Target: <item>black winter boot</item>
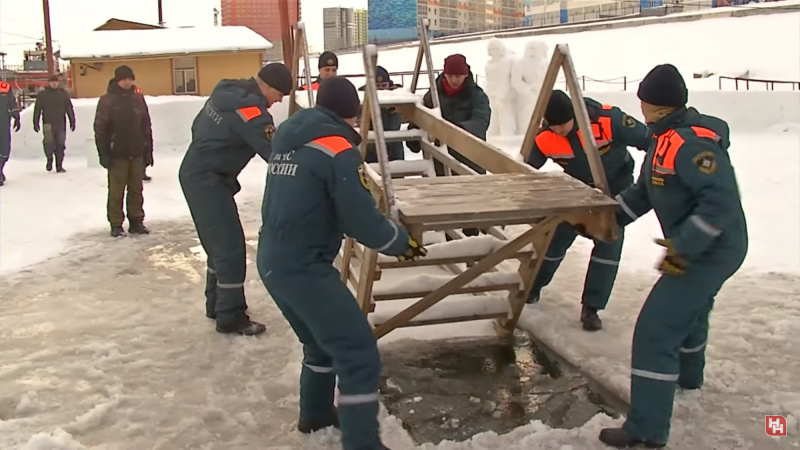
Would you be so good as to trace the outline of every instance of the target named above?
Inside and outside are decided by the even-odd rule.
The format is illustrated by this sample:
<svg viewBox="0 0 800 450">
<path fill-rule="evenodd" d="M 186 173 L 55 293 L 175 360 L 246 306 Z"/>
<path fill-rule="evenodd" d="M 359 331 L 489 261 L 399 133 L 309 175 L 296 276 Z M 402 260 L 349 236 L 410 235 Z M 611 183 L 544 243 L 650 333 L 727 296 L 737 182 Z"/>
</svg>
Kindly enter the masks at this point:
<svg viewBox="0 0 800 450">
<path fill-rule="evenodd" d="M 143 181 L 148 182 L 152 180 L 152 176 L 151 178 L 146 172 L 146 168 L 143 172 L 142 179 Z"/>
<path fill-rule="evenodd" d="M 112 226 L 111 229 L 110 233 L 111 237 L 122 237 L 126 236 L 126 234 L 122 226 Z"/>
<path fill-rule="evenodd" d="M 60 153 L 56 153 L 55 158 L 55 162 L 56 172 L 59 173 L 65 173 L 66 171 L 63 167 L 63 163 L 64 155 Z"/>
<path fill-rule="evenodd" d="M 597 309 L 583 305 L 581 313 L 581 321 L 583 325 L 583 329 L 587 331 L 597 331 L 602 329 L 602 322 L 597 313 Z"/>
<path fill-rule="evenodd" d="M 51 172 L 53 168 L 53 158 L 50 156 L 48 156 L 46 162 L 46 166 L 45 168 L 47 172 Z"/>
<path fill-rule="evenodd" d="M 663 448 L 667 443 L 654 443 L 641 440 L 631 435 L 628 431 L 621 427 L 619 428 L 610 428 L 602 429 L 599 435 L 599 440 L 609 446 L 617 448 L 632 448 L 638 446 L 642 446 L 645 448 Z"/>
<path fill-rule="evenodd" d="M 298 421 L 298 429 L 301 433 L 308 434 L 333 426 L 333 427 L 338 429 L 340 427 L 339 422 L 338 413 L 338 409 L 334 407 L 331 416 L 328 420 L 320 422 L 308 422 L 306 423 Z"/>
<path fill-rule="evenodd" d="M 257 322 L 251 321 L 247 315 L 244 315 L 243 318 L 235 323 L 223 326 L 221 326 L 218 322 L 216 326 L 216 331 L 223 334 L 238 334 L 246 336 L 255 336 L 264 333 L 266 330 L 266 326 Z"/>
<path fill-rule="evenodd" d="M 7 161 L 8 160 L 3 160 L 1 161 L 0 162 L 0 186 L 4 185 L 6 178 L 3 172 L 4 167 Z"/>
<path fill-rule="evenodd" d="M 138 234 L 143 235 L 150 234 L 150 230 L 144 225 L 142 221 L 130 221 L 128 231 L 132 234 Z"/>
</svg>

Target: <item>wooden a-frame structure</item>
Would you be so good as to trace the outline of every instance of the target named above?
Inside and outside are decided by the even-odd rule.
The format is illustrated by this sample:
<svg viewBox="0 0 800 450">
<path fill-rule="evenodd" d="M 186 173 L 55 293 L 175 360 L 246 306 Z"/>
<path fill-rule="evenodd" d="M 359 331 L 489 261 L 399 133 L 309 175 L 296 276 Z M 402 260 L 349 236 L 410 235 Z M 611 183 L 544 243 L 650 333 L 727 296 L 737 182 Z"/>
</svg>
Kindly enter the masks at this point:
<svg viewBox="0 0 800 450">
<path fill-rule="evenodd" d="M 366 46 L 363 56 L 367 81 L 360 124 L 362 157 L 369 143 L 375 145 L 379 162 L 365 165 L 372 194 L 382 211 L 401 224 L 421 243 L 430 232 L 444 232 L 452 241 L 427 245 L 428 255 L 416 261 L 400 262 L 347 238 L 336 261 L 343 282 L 353 290 L 360 306 L 373 324 L 375 334 L 379 338 L 400 327 L 494 319 L 499 336 L 508 336 L 515 328 L 556 226 L 563 221 L 582 225 L 597 239 L 608 241 L 619 237 L 615 216 L 617 204 L 610 196 L 603 169 L 568 48 L 564 43 L 556 47 L 520 153 L 526 158 L 540 125 L 545 108 L 560 68 L 564 70 L 597 189 L 559 172 L 540 172 L 441 118 L 438 113 L 438 98 L 429 45 L 427 19 L 419 20 L 420 45 L 409 92 L 415 93 L 425 59 L 434 110 L 422 106 L 420 95 L 395 96 L 378 91 L 374 80 L 378 54 L 375 45 Z M 381 289 L 379 281 L 388 270 L 441 265 L 452 275 L 419 281 L 412 278 L 400 288 Z M 423 161 L 388 161 L 386 142 L 419 140 L 423 155 Z M 400 131 L 383 131 L 380 108 L 393 107 L 408 121 L 417 125 L 420 129 Z M 308 53 L 304 46 L 303 27 L 299 25 L 292 68 L 296 80 L 299 59 L 302 55 L 308 68 Z M 448 146 L 488 171 L 480 175 L 448 154 Z M 419 299 L 405 307 L 387 313 L 382 306 L 403 299 Z M 480 228 L 485 235 L 466 238 L 461 229 Z M 433 169 L 433 160 L 444 166 L 446 175 L 437 177 Z M 290 108 L 293 112 L 301 107 L 293 94 Z M 310 93 L 307 105 L 314 105 Z"/>
</svg>

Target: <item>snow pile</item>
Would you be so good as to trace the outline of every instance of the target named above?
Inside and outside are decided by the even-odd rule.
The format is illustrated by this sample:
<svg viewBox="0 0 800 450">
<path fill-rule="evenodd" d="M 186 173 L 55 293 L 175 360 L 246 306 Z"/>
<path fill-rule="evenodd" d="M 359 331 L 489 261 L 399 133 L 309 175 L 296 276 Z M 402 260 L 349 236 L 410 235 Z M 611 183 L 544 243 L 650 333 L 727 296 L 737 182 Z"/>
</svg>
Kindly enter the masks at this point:
<svg viewBox="0 0 800 450">
<path fill-rule="evenodd" d="M 197 53 L 247 51 L 264 51 L 272 48 L 273 44 L 252 30 L 244 26 L 203 26 L 137 30 L 104 30 L 85 33 L 71 34 L 61 42 L 61 58 L 68 60 L 73 59 L 114 58 L 146 56 L 171 55 Z"/>
<path fill-rule="evenodd" d="M 690 90 L 719 90 L 717 77 L 693 80 L 693 73 L 712 73 L 731 77 L 747 75 L 752 78 L 800 81 L 800 13 L 788 12 L 780 14 L 734 18 L 707 19 L 688 22 L 659 24 L 636 27 L 502 39 L 508 48 L 517 54 L 523 54 L 526 43 L 532 39 L 545 42 L 552 50 L 557 43 L 568 43 L 579 77 L 585 76 L 585 91 L 623 91 L 627 79 L 627 90 L 635 93 L 639 81 L 653 66 L 667 62 L 674 64 L 681 72 Z M 484 81 L 482 71 L 487 61 L 487 38 L 474 41 L 431 45 L 431 50 L 434 67 L 441 70 L 445 56 L 457 53 L 465 54 L 473 72 L 479 75 L 479 85 Z M 417 52 L 417 47 L 379 51 L 378 62 L 391 73 L 412 70 Z M 339 55 L 340 73 L 363 73 L 363 55 L 357 53 Z M 698 36 L 738 36 L 745 30 L 759 39 L 741 39 L 729 45 L 721 45 L 716 39 L 699 39 Z M 651 50 L 654 42 L 669 42 L 669 56 Z M 791 91 L 791 85 L 776 85 L 774 89 Z M 732 81 L 723 82 L 723 89 L 734 90 Z M 563 74 L 556 85 L 564 90 Z M 427 86 L 427 77 L 421 77 L 422 86 Z M 765 42 L 775 42 L 781 45 L 764 45 Z M 764 84 L 752 89 L 765 90 Z M 784 2 L 777 2 L 774 7 L 779 7 Z M 613 56 L 608 55 L 611 47 L 614 52 Z M 316 61 L 311 61 L 312 66 L 316 67 Z"/>
<path fill-rule="evenodd" d="M 191 96 L 145 96 L 150 113 L 153 131 L 154 149 L 157 165 L 160 155 L 183 155 L 191 139 L 191 125 L 198 112 L 202 109 L 207 97 Z M 67 156 L 86 155 L 91 163 L 96 163 L 97 157 L 93 126 L 98 98 L 72 99 L 75 112 L 77 126 L 74 132 L 67 131 L 66 152 Z M 42 134 L 33 132 L 33 106 L 21 111 L 22 127 L 20 131 L 12 134 L 12 161 L 21 158 L 43 158 L 42 141 Z M 270 111 L 276 124 L 280 124 L 288 116 L 288 96 L 283 102 L 274 104 Z"/>
</svg>

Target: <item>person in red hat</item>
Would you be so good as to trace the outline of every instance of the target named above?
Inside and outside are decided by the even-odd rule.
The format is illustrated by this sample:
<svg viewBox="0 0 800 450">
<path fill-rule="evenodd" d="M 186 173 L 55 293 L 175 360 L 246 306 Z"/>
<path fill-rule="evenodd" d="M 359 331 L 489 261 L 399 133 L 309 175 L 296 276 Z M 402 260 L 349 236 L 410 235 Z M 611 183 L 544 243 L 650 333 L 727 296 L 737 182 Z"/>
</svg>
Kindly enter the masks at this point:
<svg viewBox="0 0 800 450">
<path fill-rule="evenodd" d="M 491 111 L 488 98 L 484 91 L 475 83 L 473 75 L 464 55 L 454 54 L 445 58 L 443 73 L 437 78 L 436 82 L 441 113 L 443 118 L 479 138 L 485 140 L 490 121 Z M 486 174 L 485 170 L 452 148 L 447 148 L 450 155 L 479 173 Z M 419 141 L 405 143 L 412 152 L 418 153 L 421 149 Z M 434 161 L 436 174 L 441 177 L 445 173 L 443 164 Z M 423 98 L 424 105 L 429 108 L 433 108 L 430 90 Z M 414 124 L 410 124 L 408 129 L 419 128 Z"/>
</svg>

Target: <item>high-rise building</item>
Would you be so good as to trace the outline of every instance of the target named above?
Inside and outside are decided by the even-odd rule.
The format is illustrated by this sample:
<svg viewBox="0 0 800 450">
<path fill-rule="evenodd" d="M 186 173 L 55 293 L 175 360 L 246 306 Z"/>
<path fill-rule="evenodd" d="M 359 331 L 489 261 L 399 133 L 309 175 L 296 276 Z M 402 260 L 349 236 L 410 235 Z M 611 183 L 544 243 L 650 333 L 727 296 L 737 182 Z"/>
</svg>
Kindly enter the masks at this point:
<svg viewBox="0 0 800 450">
<path fill-rule="evenodd" d="M 295 26 L 300 19 L 300 0 L 221 0 L 222 26 L 246 26 L 273 43 L 273 48 L 267 51 L 265 57 L 270 60 L 282 58 L 282 41 L 279 2 L 284 1 L 288 3 L 290 25 Z"/>
<path fill-rule="evenodd" d="M 430 29 L 438 34 L 447 35 L 513 28 L 523 26 L 525 14 L 525 0 L 417 0 L 417 13 L 419 17 L 428 18 Z"/>
<path fill-rule="evenodd" d="M 355 9 L 354 12 L 355 16 L 356 28 L 356 46 L 365 46 L 368 42 L 368 13 L 366 9 Z"/>
<path fill-rule="evenodd" d="M 355 12 L 353 8 L 330 7 L 332 8 L 323 8 L 324 48 L 331 51 L 357 47 L 358 43 L 357 39 L 358 31 Z"/>
</svg>

